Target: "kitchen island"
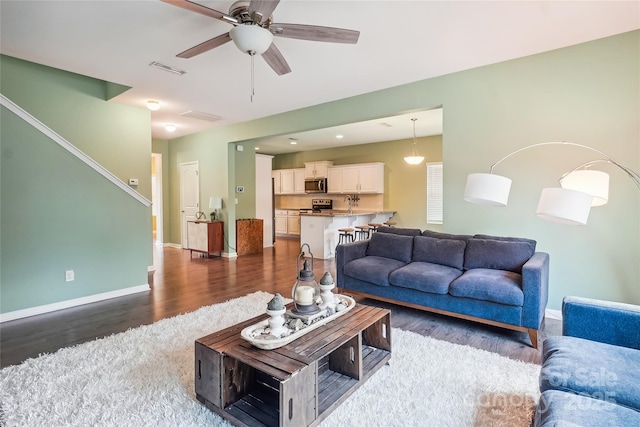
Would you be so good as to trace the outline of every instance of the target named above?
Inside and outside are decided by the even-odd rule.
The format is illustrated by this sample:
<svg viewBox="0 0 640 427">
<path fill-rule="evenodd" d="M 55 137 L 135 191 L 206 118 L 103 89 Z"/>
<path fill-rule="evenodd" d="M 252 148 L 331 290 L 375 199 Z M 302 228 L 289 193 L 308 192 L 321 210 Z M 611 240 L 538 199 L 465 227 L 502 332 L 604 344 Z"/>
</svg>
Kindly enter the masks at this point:
<svg viewBox="0 0 640 427">
<path fill-rule="evenodd" d="M 326 210 L 319 212 L 300 212 L 300 241 L 309 245 L 311 252 L 315 258 L 324 259 L 329 259 L 335 257 L 335 249 L 338 243 L 339 237 L 339 229 L 344 228 L 353 228 L 358 225 L 366 225 L 372 223 L 383 223 L 389 220 L 395 213 L 395 211 L 355 211 Z"/>
</svg>

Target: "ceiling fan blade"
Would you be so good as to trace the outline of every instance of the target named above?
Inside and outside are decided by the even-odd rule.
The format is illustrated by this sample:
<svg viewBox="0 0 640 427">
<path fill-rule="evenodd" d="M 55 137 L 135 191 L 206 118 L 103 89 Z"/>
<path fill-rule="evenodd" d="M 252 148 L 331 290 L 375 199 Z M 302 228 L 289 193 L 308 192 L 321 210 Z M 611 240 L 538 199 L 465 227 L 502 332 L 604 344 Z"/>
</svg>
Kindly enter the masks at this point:
<svg viewBox="0 0 640 427">
<path fill-rule="evenodd" d="M 360 31 L 312 25 L 275 23 L 270 25 L 269 30 L 276 36 L 289 38 L 325 42 L 353 44 L 357 43 L 360 33 Z"/>
<path fill-rule="evenodd" d="M 213 49 L 232 40 L 229 33 L 226 33 L 206 41 L 195 46 L 180 53 L 175 56 L 182 58 L 190 58 L 194 56 L 198 55 Z"/>
<path fill-rule="evenodd" d="M 280 0 L 251 0 L 248 10 L 249 14 L 252 18 L 255 12 L 261 15 L 260 23 L 266 21 L 272 14 L 275 9 L 279 4 Z"/>
<path fill-rule="evenodd" d="M 279 75 L 283 75 L 292 72 L 288 64 L 279 50 L 273 42 L 268 49 L 261 55 L 270 67 Z"/>
<path fill-rule="evenodd" d="M 194 12 L 202 14 L 225 22 L 232 23 L 238 23 L 236 19 L 223 13 L 218 11 L 193 2 L 188 0 L 160 0 L 169 4 Z"/>
</svg>

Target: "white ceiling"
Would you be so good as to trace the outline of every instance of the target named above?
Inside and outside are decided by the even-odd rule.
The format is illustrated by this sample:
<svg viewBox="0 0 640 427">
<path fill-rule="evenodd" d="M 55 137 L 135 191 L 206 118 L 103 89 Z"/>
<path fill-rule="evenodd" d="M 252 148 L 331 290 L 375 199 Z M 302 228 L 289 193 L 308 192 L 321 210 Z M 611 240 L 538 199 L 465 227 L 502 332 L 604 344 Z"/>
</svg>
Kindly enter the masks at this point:
<svg viewBox="0 0 640 427">
<path fill-rule="evenodd" d="M 551 50 L 640 28 L 640 1 L 460 1 L 282 0 L 274 12 L 274 22 L 309 24 L 353 29 L 361 32 L 357 45 L 323 43 L 275 37 L 274 41 L 290 65 L 292 72 L 278 77 L 260 57 L 255 60 L 255 97 L 250 101 L 251 73 L 250 57 L 230 43 L 190 59 L 175 58 L 177 53 L 230 30 L 229 24 L 155 0 L 22 1 L 0 0 L 0 51 L 4 54 L 132 87 L 113 101 L 143 108 L 148 99 L 161 101 L 161 109 L 151 113 L 153 137 L 169 139 L 215 127 L 254 119 L 484 65 Z M 213 122 L 181 117 L 185 111 L 197 111 L 219 116 L 220 120 Z M 408 116 L 401 119 L 406 123 L 390 128 L 400 131 L 394 139 L 411 138 L 411 124 Z M 148 66 L 153 60 L 188 72 L 180 76 Z M 233 2 L 200 0 L 201 4 L 225 13 Z M 312 134 L 284 135 L 299 138 L 301 143 L 289 151 L 300 151 L 304 140 L 312 141 Z M 163 129 L 165 123 L 175 123 L 178 129 L 172 134 Z M 426 119 L 417 121 L 418 136 L 428 134 L 422 127 Z M 373 121 L 374 132 L 380 133 L 381 126 Z"/>
</svg>

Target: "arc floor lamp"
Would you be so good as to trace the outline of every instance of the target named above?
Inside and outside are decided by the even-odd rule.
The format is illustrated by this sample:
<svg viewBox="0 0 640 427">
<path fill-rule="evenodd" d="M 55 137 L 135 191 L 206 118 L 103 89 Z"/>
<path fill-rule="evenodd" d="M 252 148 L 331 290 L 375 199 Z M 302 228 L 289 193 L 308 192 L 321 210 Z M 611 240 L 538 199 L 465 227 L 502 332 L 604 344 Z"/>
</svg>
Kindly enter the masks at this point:
<svg viewBox="0 0 640 427">
<path fill-rule="evenodd" d="M 548 188 L 543 188 L 535 214 L 544 219 L 567 224 L 586 225 L 591 207 L 601 206 L 608 203 L 609 175 L 602 171 L 588 168 L 597 164 L 611 164 L 618 167 L 630 177 L 640 191 L 640 174 L 616 161 L 601 151 L 585 145 L 563 141 L 554 141 L 534 144 L 518 149 L 501 158 L 491 166 L 489 173 L 473 173 L 468 176 L 464 195 L 464 199 L 472 203 L 494 206 L 507 206 L 512 179 L 492 173 L 494 168 L 503 161 L 523 151 L 538 147 L 552 145 L 567 145 L 582 148 L 595 152 L 604 158 L 594 160 L 581 164 L 565 174 L 559 179 L 560 187 Z"/>
</svg>

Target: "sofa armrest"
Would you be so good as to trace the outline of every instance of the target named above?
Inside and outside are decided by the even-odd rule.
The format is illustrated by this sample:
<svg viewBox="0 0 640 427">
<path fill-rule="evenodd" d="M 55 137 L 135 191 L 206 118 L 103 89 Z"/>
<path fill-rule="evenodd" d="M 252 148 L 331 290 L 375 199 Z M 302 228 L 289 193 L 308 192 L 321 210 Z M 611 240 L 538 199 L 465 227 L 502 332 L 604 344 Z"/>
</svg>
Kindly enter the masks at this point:
<svg viewBox="0 0 640 427">
<path fill-rule="evenodd" d="M 544 252 L 537 252 L 523 265 L 522 272 L 522 288 L 524 295 L 522 326 L 533 329 L 539 329 L 544 316 L 548 300 L 549 276 L 549 254 Z"/>
<path fill-rule="evenodd" d="M 338 245 L 336 249 L 336 272 L 337 276 L 336 281 L 337 286 L 340 287 L 343 282 L 344 284 L 344 276 L 343 269 L 346 264 L 356 259 L 365 257 L 369 241 L 367 240 L 359 241 Z"/>
<path fill-rule="evenodd" d="M 572 296 L 566 296 L 563 300 L 562 310 L 563 318 L 563 335 L 576 337 L 640 350 L 640 306 Z"/>
</svg>

